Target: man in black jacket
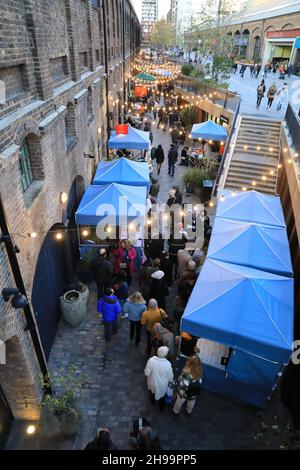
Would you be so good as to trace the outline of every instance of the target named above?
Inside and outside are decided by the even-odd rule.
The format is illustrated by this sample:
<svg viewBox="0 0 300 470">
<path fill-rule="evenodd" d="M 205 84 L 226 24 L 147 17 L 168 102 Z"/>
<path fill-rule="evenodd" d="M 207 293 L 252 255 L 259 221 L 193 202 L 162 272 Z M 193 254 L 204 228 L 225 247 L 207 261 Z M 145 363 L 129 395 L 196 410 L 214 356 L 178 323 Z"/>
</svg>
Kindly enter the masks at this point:
<svg viewBox="0 0 300 470">
<path fill-rule="evenodd" d="M 102 298 L 105 289 L 111 286 L 112 281 L 114 273 L 114 266 L 110 261 L 106 259 L 106 251 L 103 247 L 99 252 L 99 258 L 96 262 L 93 270 L 94 274 L 94 278 L 96 282 L 98 291 L 98 299 Z"/>
<path fill-rule="evenodd" d="M 168 154 L 168 164 L 169 162 L 168 174 L 174 177 L 175 165 L 178 157 L 178 153 L 176 150 L 174 145 L 172 143 Z"/>
</svg>

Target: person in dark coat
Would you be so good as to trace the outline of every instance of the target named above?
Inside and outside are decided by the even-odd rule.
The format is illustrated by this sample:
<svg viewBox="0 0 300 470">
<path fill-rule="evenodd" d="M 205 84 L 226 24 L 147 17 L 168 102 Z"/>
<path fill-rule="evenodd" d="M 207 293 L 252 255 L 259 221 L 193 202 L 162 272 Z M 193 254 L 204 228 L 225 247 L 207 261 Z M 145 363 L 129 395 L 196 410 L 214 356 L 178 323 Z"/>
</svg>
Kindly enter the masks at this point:
<svg viewBox="0 0 300 470">
<path fill-rule="evenodd" d="M 156 178 L 152 178 L 152 186 L 151 184 L 149 195 L 155 197 L 156 199 L 158 195 L 160 190 L 160 186 L 157 179 Z"/>
<path fill-rule="evenodd" d="M 173 188 L 175 191 L 176 203 L 182 206 L 183 202 L 183 196 L 180 190 L 179 186 L 173 186 Z"/>
<path fill-rule="evenodd" d="M 113 289 L 115 294 L 118 299 L 123 313 L 121 318 L 126 318 L 123 311 L 123 307 L 128 297 L 129 293 L 129 287 L 127 281 L 127 275 L 125 271 L 121 271 L 118 275 L 113 281 Z"/>
<path fill-rule="evenodd" d="M 189 166 L 189 160 L 188 151 L 188 147 L 184 147 L 181 152 L 181 161 L 179 165 L 182 166 Z"/>
<path fill-rule="evenodd" d="M 178 157 L 178 152 L 175 151 L 175 147 L 174 144 L 171 144 L 170 149 L 168 155 L 168 174 L 174 177 L 175 167 L 176 162 Z"/>
<path fill-rule="evenodd" d="M 151 297 L 155 299 L 160 307 L 165 310 L 166 301 L 165 303 L 165 297 L 169 295 L 169 292 L 167 284 L 165 280 L 164 279 L 164 272 L 159 270 L 159 271 L 154 272 L 151 276 L 152 280 L 151 285 Z"/>
<path fill-rule="evenodd" d="M 117 448 L 113 442 L 112 442 L 109 430 L 105 428 L 100 428 L 97 433 L 97 435 L 94 440 L 88 443 L 84 450 L 89 451 L 98 451 L 113 450 L 117 450 Z"/>
<path fill-rule="evenodd" d="M 160 174 L 161 168 L 164 161 L 165 156 L 164 155 L 164 151 L 162 147 L 162 145 L 158 145 L 158 146 L 155 152 L 155 156 L 157 164 L 157 170 L 158 174 Z"/>
<path fill-rule="evenodd" d="M 171 287 L 173 283 L 173 272 L 172 274 L 173 269 L 173 265 L 169 258 L 169 253 L 164 252 L 161 257 L 160 262 L 160 270 L 164 272 L 165 276 L 166 284 L 167 282 L 168 287 Z"/>
<path fill-rule="evenodd" d="M 169 254 L 170 260 L 173 264 L 175 267 L 175 279 L 177 276 L 177 272 L 178 264 L 177 255 L 179 250 L 184 250 L 187 242 L 188 240 L 183 236 L 179 239 L 175 239 L 172 235 L 168 242 L 169 248 Z"/>
<path fill-rule="evenodd" d="M 114 272 L 114 266 L 110 261 L 106 259 L 106 249 L 102 248 L 99 252 L 99 258 L 95 263 L 93 268 L 94 278 L 96 282 L 97 286 L 98 294 L 98 299 L 101 298 L 106 288 L 110 287 L 113 278 Z"/>
</svg>

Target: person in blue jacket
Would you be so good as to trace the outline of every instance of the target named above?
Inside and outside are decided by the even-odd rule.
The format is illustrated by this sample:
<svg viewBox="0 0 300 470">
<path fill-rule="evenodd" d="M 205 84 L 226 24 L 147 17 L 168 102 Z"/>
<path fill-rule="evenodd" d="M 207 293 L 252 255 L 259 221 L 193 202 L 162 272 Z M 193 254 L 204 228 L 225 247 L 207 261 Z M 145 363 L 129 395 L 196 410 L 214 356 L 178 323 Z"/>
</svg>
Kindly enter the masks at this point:
<svg viewBox="0 0 300 470">
<path fill-rule="evenodd" d="M 109 288 L 105 290 L 105 292 L 102 298 L 100 298 L 98 302 L 97 311 L 103 316 L 104 328 L 105 339 L 107 342 L 111 340 L 112 335 L 116 334 L 118 330 L 118 326 L 117 321 L 118 316 L 121 312 L 121 307 L 117 297 L 114 294 L 113 289 Z"/>
<path fill-rule="evenodd" d="M 133 340 L 135 335 L 135 344 L 138 346 L 140 342 L 141 338 L 140 339 L 141 331 L 141 316 L 147 309 L 146 303 L 141 293 L 140 292 L 136 292 L 130 296 L 123 307 L 124 313 L 128 318 L 130 322 L 130 339 Z"/>
</svg>

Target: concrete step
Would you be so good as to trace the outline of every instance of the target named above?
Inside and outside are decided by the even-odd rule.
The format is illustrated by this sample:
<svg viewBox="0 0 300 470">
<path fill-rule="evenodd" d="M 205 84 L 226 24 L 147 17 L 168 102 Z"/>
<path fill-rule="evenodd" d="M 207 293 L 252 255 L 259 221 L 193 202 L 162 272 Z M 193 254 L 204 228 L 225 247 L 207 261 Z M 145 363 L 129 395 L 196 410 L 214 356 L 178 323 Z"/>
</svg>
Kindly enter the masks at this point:
<svg viewBox="0 0 300 470">
<path fill-rule="evenodd" d="M 263 129 L 255 127 L 241 127 L 239 131 L 239 134 L 243 135 L 247 135 L 255 137 L 255 135 L 268 137 L 268 139 L 279 139 L 280 133 L 276 131 L 277 132 L 267 129 Z"/>
<path fill-rule="evenodd" d="M 232 175 L 230 174 L 240 175 L 243 177 L 254 176 L 258 178 L 265 176 L 269 179 L 268 180 L 276 179 L 277 171 L 275 168 L 271 170 L 267 169 L 261 169 L 249 167 L 248 168 L 244 167 L 245 168 L 235 167 L 231 166 L 228 173 L 228 176 Z M 272 171 L 275 173 L 273 175 L 269 172 Z"/>
<path fill-rule="evenodd" d="M 241 125 L 245 124 L 254 125 L 258 127 L 265 127 L 276 128 L 280 129 L 281 125 L 281 121 L 276 121 L 264 119 L 252 119 L 243 117 L 241 121 Z"/>
<path fill-rule="evenodd" d="M 248 191 L 249 190 L 255 189 L 256 190 L 265 194 L 275 195 L 275 187 L 274 189 L 262 187 L 259 185 L 258 185 L 254 188 L 251 186 L 252 187 L 248 187 L 245 185 L 230 183 L 229 183 L 225 185 L 225 189 L 230 190 L 241 191 L 243 187 L 246 187 Z"/>
<path fill-rule="evenodd" d="M 237 152 L 252 155 L 260 156 L 270 158 L 274 158 L 274 156 L 280 156 L 278 155 L 280 151 L 277 151 L 277 155 L 275 151 L 274 152 L 266 151 L 259 151 L 255 149 L 252 149 L 248 147 L 248 149 L 243 149 L 245 148 L 241 145 L 236 145 L 235 150 Z"/>
<path fill-rule="evenodd" d="M 242 186 L 250 187 L 255 190 L 258 186 L 261 188 L 272 191 L 273 189 L 275 192 L 276 180 L 272 182 L 264 181 L 260 180 L 262 179 L 248 177 L 250 178 L 243 178 L 238 176 L 240 175 L 228 175 L 226 182 L 226 186 L 229 185 L 233 184 L 237 186 L 244 187 Z M 255 184 L 257 185 L 252 185 L 253 182 L 257 183 Z"/>
<path fill-rule="evenodd" d="M 236 144 L 251 146 L 256 148 L 257 147 L 261 147 L 261 149 L 265 148 L 266 149 L 271 148 L 280 150 L 279 149 L 279 144 L 267 141 L 262 139 L 258 139 L 258 137 L 254 142 L 253 140 L 243 136 L 242 137 L 238 136 L 238 138 L 236 142 Z"/>
</svg>

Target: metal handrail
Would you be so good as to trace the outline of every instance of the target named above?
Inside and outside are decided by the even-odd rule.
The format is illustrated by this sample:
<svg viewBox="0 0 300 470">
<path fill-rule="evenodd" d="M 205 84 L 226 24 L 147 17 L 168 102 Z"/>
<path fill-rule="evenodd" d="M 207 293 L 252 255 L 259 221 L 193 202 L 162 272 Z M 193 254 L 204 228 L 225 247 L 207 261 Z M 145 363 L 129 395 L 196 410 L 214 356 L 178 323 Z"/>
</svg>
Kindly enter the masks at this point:
<svg viewBox="0 0 300 470">
<path fill-rule="evenodd" d="M 238 118 L 241 104 L 241 98 L 238 103 L 238 106 L 234 116 L 229 135 L 226 142 L 223 155 L 218 171 L 212 192 L 212 197 L 215 197 L 219 184 L 220 178 L 222 174 L 225 164 L 227 156 L 230 146 L 233 135 L 234 135 L 236 123 Z"/>
</svg>

